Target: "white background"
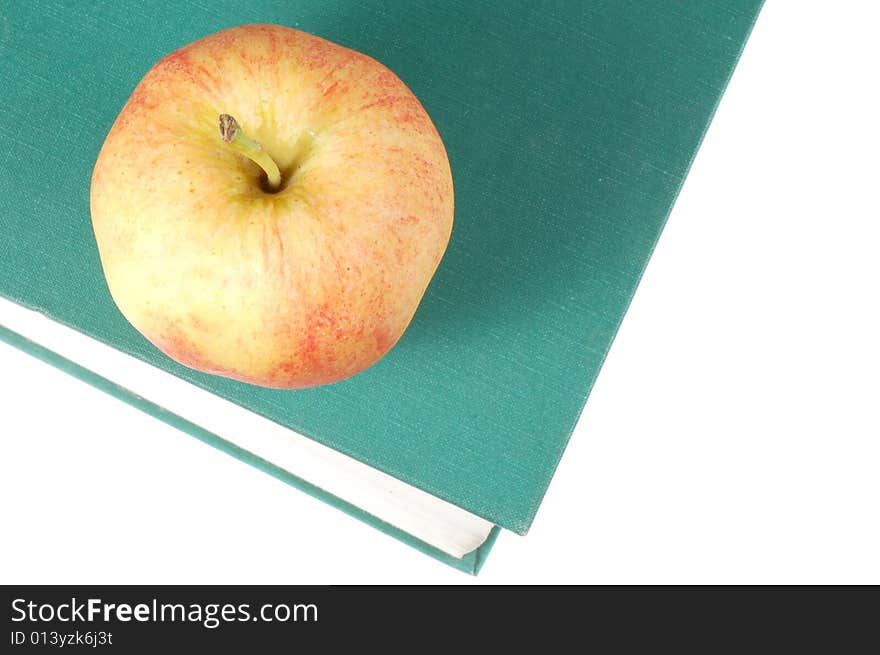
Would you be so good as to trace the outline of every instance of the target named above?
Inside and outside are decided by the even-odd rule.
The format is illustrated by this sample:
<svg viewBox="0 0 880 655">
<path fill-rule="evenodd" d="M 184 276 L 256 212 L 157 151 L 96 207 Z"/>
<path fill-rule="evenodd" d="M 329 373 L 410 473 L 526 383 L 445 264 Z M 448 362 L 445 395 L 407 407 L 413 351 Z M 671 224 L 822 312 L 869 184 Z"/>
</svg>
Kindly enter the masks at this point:
<svg viewBox="0 0 880 655">
<path fill-rule="evenodd" d="M 556 582 L 611 583 L 880 583 L 880 170 L 878 9 L 876 3 L 770 2 L 759 20 L 531 532 L 525 539 L 503 532 L 478 579 L 456 571 L 4 344 L 0 348 L 0 583 L 316 583 L 407 582 L 457 583 Z"/>
</svg>

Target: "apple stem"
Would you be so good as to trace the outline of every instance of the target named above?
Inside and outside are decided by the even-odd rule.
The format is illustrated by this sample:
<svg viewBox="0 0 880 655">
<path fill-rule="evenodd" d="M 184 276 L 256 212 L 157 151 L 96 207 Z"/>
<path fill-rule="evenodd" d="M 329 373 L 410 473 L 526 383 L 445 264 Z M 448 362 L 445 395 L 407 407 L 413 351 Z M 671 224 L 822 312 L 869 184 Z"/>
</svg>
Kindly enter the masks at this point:
<svg viewBox="0 0 880 655">
<path fill-rule="evenodd" d="M 235 118 L 227 114 L 220 114 L 219 123 L 221 138 L 235 150 L 250 159 L 264 170 L 266 174 L 269 188 L 274 191 L 279 189 L 281 182 L 281 173 L 276 163 L 262 147 L 260 143 L 246 136 Z"/>
</svg>

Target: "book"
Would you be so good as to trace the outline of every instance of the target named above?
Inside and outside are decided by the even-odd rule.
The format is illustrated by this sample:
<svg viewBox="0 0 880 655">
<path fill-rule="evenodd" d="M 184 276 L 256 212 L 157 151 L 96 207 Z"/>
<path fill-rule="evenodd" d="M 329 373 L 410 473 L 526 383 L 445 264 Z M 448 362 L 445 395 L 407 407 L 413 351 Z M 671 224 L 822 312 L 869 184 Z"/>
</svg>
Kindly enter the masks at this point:
<svg viewBox="0 0 880 655">
<path fill-rule="evenodd" d="M 0 77 L 3 81 L 0 132 L 4 163 L 0 197 L 0 338 L 464 571 L 477 573 L 500 529 L 527 533 L 760 8 L 760 1 L 672 3 L 586 1 L 574 3 L 367 2 L 338 0 L 330 2 L 171 4 L 41 8 L 18 2 L 0 15 Z M 91 170 L 107 131 L 139 79 L 158 58 L 208 33 L 252 21 L 293 26 L 368 54 L 394 70 L 414 91 L 432 117 L 448 149 L 455 184 L 456 220 L 448 250 L 405 336 L 381 362 L 353 378 L 332 385 L 294 391 L 261 388 L 187 369 L 161 354 L 123 319 L 108 294 L 92 233 L 88 201 Z"/>
</svg>

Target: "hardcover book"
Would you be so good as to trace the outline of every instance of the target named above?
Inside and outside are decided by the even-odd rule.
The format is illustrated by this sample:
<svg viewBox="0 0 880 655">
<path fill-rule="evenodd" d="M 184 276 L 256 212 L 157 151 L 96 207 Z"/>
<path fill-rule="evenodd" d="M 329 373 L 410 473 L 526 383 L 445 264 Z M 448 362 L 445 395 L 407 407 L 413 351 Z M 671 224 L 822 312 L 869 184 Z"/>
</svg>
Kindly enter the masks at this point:
<svg viewBox="0 0 880 655">
<path fill-rule="evenodd" d="M 500 529 L 527 533 L 761 5 L 755 0 L 668 3 L 590 0 L 579 2 L 477 3 L 460 0 L 375 3 L 362 0 L 215 2 L 90 3 L 72 6 L 11 3 L 0 9 L 0 152 L 0 338 L 458 568 L 476 574 Z M 422 101 L 446 144 L 455 183 L 455 225 L 447 252 L 404 338 L 377 365 L 343 382 L 297 391 L 262 388 L 190 370 L 165 357 L 124 320 L 107 292 L 91 226 L 88 196 L 91 172 L 105 135 L 137 82 L 160 57 L 196 39 L 234 25 L 258 22 L 296 27 L 370 55 L 398 74 Z M 74 433 L 88 429 L 85 416 L 71 418 Z"/>
</svg>

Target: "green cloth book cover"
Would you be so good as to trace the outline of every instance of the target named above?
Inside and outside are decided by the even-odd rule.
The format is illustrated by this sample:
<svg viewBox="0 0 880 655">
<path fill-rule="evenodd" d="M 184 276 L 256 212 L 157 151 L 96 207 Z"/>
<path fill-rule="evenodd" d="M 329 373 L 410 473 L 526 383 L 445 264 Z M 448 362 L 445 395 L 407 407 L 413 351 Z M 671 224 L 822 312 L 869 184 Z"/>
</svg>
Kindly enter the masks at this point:
<svg viewBox="0 0 880 655">
<path fill-rule="evenodd" d="M 0 319 L 0 337 L 234 455 L 324 499 L 458 568 L 476 573 L 500 527 L 523 535 L 529 528 L 759 10 L 760 1 L 471 3 L 459 0 L 380 3 L 338 0 L 330 2 L 217 2 L 209 7 L 184 3 L 94 3 L 79 8 L 11 2 L 0 9 L 0 139 L 3 155 L 0 201 L 0 296 L 193 386 L 454 508 L 491 526 L 473 551 L 455 554 L 411 533 L 236 443 L 43 344 Z M 408 330 L 391 352 L 371 369 L 340 383 L 298 391 L 261 388 L 190 370 L 165 357 L 124 320 L 108 294 L 91 226 L 88 197 L 91 171 L 108 130 L 138 81 L 160 57 L 205 35 L 236 25 L 256 22 L 291 26 L 370 55 L 391 69 L 415 92 L 434 122 L 448 151 L 455 187 L 455 223 L 448 250 Z"/>
</svg>

